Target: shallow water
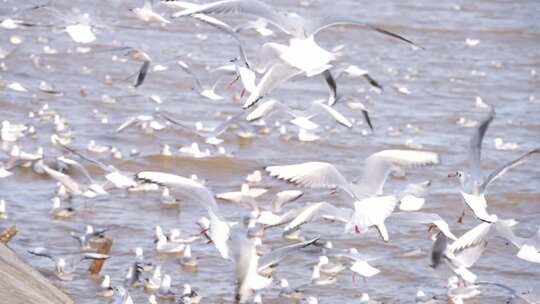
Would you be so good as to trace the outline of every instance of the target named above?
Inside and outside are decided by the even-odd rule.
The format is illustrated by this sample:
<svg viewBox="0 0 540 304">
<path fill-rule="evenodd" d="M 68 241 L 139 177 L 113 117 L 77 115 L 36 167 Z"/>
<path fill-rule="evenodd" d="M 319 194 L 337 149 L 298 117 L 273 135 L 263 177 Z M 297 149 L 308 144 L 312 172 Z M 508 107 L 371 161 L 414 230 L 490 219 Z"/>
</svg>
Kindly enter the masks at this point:
<svg viewBox="0 0 540 304">
<path fill-rule="evenodd" d="M 117 135 L 112 131 L 131 115 L 150 114 L 157 108 L 192 127 L 197 120 L 212 127 L 240 109 L 241 103 L 232 101 L 233 92 L 218 85 L 218 92 L 227 96 L 224 101 L 206 101 L 193 90 L 193 80 L 173 64 L 177 56 L 191 65 L 205 83 L 213 83 L 218 76 L 204 71 L 225 64 L 236 55 L 236 48 L 228 37 L 191 19 L 176 20 L 165 27 L 147 26 L 130 16 L 129 8 L 139 5 L 138 1 L 91 1 L 76 3 L 80 12 L 87 12 L 98 27 L 97 40 L 86 55 L 76 52 L 77 45 L 60 28 L 79 14 L 71 11 L 72 1 L 53 1 L 63 15 L 45 10 L 21 13 L 19 18 L 32 23 L 57 24 L 57 28 L 39 27 L 0 31 L 0 47 L 8 52 L 17 48 L 9 42 L 10 36 L 19 35 L 25 40 L 12 55 L 2 60 L 7 69 L 0 74 L 0 83 L 20 82 L 30 92 L 15 92 L 0 85 L 0 119 L 36 125 L 38 138 L 24 138 L 20 143 L 26 152 L 42 146 L 51 159 L 62 152 L 50 144 L 53 124 L 30 119 L 27 112 L 38 110 L 45 104 L 65 117 L 75 134 L 73 146 L 83 149 L 90 140 L 117 147 L 126 156 L 124 160 L 114 160 L 108 155 L 87 154 L 113 164 L 123 171 L 159 170 L 186 176 L 197 173 L 215 193 L 237 190 L 247 174 L 264 166 L 318 160 L 331 162 L 352 181 L 362 173 L 363 160 L 373 152 L 390 148 L 405 148 L 408 139 L 440 154 L 443 162 L 437 167 L 409 170 L 406 180 L 391 179 L 384 190 L 389 193 L 400 190 L 409 182 L 433 180 L 424 210 L 442 215 L 458 235 L 477 224 L 469 214 L 464 225 L 455 224 L 462 207 L 457 184 L 447 178 L 447 173 L 466 167 L 466 149 L 472 129 L 456 124 L 461 117 L 478 121 L 486 111 L 475 106 L 476 95 L 496 107 L 497 115 L 484 140 L 483 161 L 485 172 L 537 146 L 540 135 L 540 78 L 536 73 L 540 66 L 540 2 L 536 1 L 391 1 L 362 2 L 350 0 L 336 1 L 335 7 L 327 7 L 328 1 L 271 1 L 275 6 L 308 16 L 350 14 L 402 34 L 426 48 L 423 52 L 373 33 L 352 29 L 330 29 L 319 34 L 318 42 L 329 49 L 344 43 L 344 55 L 337 62 L 355 64 L 367 70 L 386 88 L 382 94 L 373 91 L 365 81 L 342 78 L 338 83 L 340 92 L 364 102 L 369 109 L 375 128 L 375 135 L 364 137 L 361 112 L 348 109 L 343 103 L 335 106 L 358 123 L 350 130 L 336 125 L 322 117 L 316 121 L 327 127 L 318 143 L 303 143 L 294 138 L 286 140 L 274 129 L 251 140 L 240 139 L 234 131 L 226 132 L 224 147 L 235 156 L 195 159 L 185 156 L 164 157 L 159 155 L 162 143 L 177 149 L 200 139 L 175 127 L 147 135 L 133 127 Z M 200 243 L 193 246 L 194 255 L 200 257 L 200 269 L 194 273 L 184 271 L 173 256 L 156 255 L 153 242 L 154 225 L 179 228 L 185 233 L 197 233 L 195 222 L 205 212 L 198 202 L 183 201 L 179 210 L 159 208 L 159 193 L 136 194 L 113 190 L 109 196 L 73 201 L 79 215 L 67 221 L 52 220 L 49 215 L 50 199 L 54 194 L 55 183 L 26 169 L 16 169 L 12 177 L 0 180 L 0 194 L 8 203 L 9 219 L 0 222 L 1 229 L 15 223 L 20 232 L 10 245 L 32 265 L 40 269 L 52 268 L 47 260 L 30 258 L 24 251 L 30 247 L 46 246 L 56 253 L 75 253 L 78 249 L 69 232 L 83 230 L 86 224 L 109 228 L 114 241 L 112 256 L 103 269 L 119 285 L 133 259 L 131 250 L 140 245 L 150 260 L 163 265 L 164 272 L 172 275 L 174 288 L 180 289 L 187 281 L 204 293 L 204 303 L 232 303 L 233 285 L 232 264 L 220 258 L 212 246 Z M 310 288 L 309 293 L 319 297 L 321 303 L 357 303 L 362 292 L 368 292 L 372 298 L 392 303 L 410 303 L 419 288 L 430 294 L 442 295 L 450 271 L 443 266 L 435 271 L 428 266 L 428 255 L 373 262 L 383 272 L 366 283 L 352 284 L 349 273 L 341 273 L 338 286 Z M 489 189 L 490 212 L 519 220 L 518 233 L 530 236 L 540 226 L 540 176 L 537 158 L 504 176 Z M 318 222 L 304 225 L 304 235 L 331 239 L 338 248 L 356 247 L 367 254 L 397 252 L 417 247 L 428 253 L 431 245 L 423 226 L 404 228 L 389 222 L 391 241 L 384 245 L 372 232 L 366 236 L 342 235 L 342 225 Z M 515 258 L 515 249 L 493 239 L 485 253 L 472 269 L 480 279 L 504 283 L 519 289 L 540 289 L 540 267 Z M 327 97 L 327 90 L 319 76 L 286 83 L 272 93 L 271 97 L 305 109 L 312 100 Z M 113 55 L 125 60 L 122 52 L 109 50 L 119 44 L 142 48 L 155 62 L 169 67 L 167 71 L 150 73 L 144 84 L 134 93 L 127 88 L 133 82 L 125 79 L 138 70 L 140 62 L 113 60 Z M 308 250 L 286 261 L 277 270 L 276 277 L 287 277 L 293 286 L 308 281 L 311 274 L 310 265 L 318 256 Z M 68 282 L 53 281 L 80 303 L 103 303 L 109 300 L 96 298 L 97 280 L 86 275 L 81 266 L 78 279 Z M 343 195 L 329 196 L 327 191 L 306 191 L 306 195 L 292 206 L 319 199 L 346 205 Z M 294 187 L 265 176 L 259 186 L 271 189 L 262 199 L 270 203 L 273 193 Z M 506 299 L 501 291 L 489 290 L 469 303 L 499 303 Z M 231 220 L 239 221 L 248 209 L 220 202 L 223 214 Z M 266 40 L 249 31 L 243 37 L 250 55 Z M 497 136 L 520 145 L 516 151 L 496 150 L 493 141 Z M 23 4 L 19 1 L 1 1 L 0 15 L 7 17 Z M 38 91 L 40 81 L 46 81 L 62 92 L 63 96 L 55 96 Z M 272 246 L 284 245 L 279 228 L 268 232 L 266 238 Z M 271 289 L 262 294 L 266 303 L 283 303 Z M 130 289 L 136 303 L 145 303 L 147 296 L 141 289 Z M 107 114 L 110 124 L 101 124 L 92 113 L 94 109 Z M 102 95 L 116 96 L 116 104 L 102 103 Z M 164 102 L 158 105 L 147 98 L 158 94 Z M 475 48 L 464 42 L 468 38 L 481 40 Z M 46 45 L 57 50 L 57 54 L 44 54 Z M 396 87 L 405 87 L 411 92 L 408 96 L 397 91 Z M 39 56 L 41 63 L 38 68 L 32 62 L 31 56 Z M 139 156 L 128 156 L 131 149 L 140 150 Z M 90 166 L 94 175 L 99 178 L 100 170 Z M 285 43 L 286 37 L 279 35 L 273 38 Z M 111 86 L 104 81 L 109 75 L 114 82 Z M 232 18 L 223 18 L 236 25 L 239 21 Z M 167 8 L 159 6 L 157 11 L 168 12 Z M 215 149 L 201 142 L 203 148 Z"/>
</svg>

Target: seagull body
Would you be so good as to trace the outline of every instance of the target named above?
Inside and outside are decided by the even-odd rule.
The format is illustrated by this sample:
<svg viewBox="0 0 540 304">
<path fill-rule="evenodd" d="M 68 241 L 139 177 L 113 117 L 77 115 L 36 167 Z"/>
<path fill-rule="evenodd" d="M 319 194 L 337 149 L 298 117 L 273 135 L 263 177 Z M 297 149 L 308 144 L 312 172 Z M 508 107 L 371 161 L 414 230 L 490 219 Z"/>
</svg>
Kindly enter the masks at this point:
<svg viewBox="0 0 540 304">
<path fill-rule="evenodd" d="M 171 22 L 169 21 L 157 13 L 153 10 L 153 3 L 152 5 L 153 0 L 145 0 L 144 2 L 144 6 L 140 8 L 133 8 L 132 11 L 134 13 L 135 17 L 144 22 L 149 24 L 153 23 L 166 24 Z"/>
<path fill-rule="evenodd" d="M 489 109 L 489 113 L 479 124 L 469 142 L 469 173 L 457 172 L 449 174 L 449 177 L 457 177 L 460 181 L 462 190 L 460 191 L 465 203 L 473 212 L 477 218 L 485 222 L 493 222 L 497 220 L 496 216 L 487 212 L 487 202 L 485 196 L 486 191 L 490 184 L 503 175 L 509 170 L 523 163 L 536 154 L 540 154 L 540 147 L 528 152 L 514 160 L 497 168 L 486 178 L 482 178 L 481 169 L 481 149 L 484 136 L 488 128 L 495 116 L 495 109 L 490 104 Z M 459 222 L 462 222 L 463 212 Z"/>
<path fill-rule="evenodd" d="M 111 287 L 111 283 L 110 276 L 108 275 L 104 275 L 102 281 L 99 286 L 100 290 L 98 294 L 99 296 L 106 297 L 108 298 L 113 296 L 114 292 L 114 288 Z"/>
<path fill-rule="evenodd" d="M 238 235 L 238 237 L 233 239 L 234 244 L 233 249 L 233 253 L 235 264 L 235 272 L 238 284 L 236 290 L 236 300 L 239 303 L 246 303 L 253 294 L 254 291 L 257 291 L 267 287 L 272 283 L 272 278 L 268 278 L 261 276 L 258 272 L 259 266 L 259 258 L 257 255 L 254 241 Z"/>
</svg>

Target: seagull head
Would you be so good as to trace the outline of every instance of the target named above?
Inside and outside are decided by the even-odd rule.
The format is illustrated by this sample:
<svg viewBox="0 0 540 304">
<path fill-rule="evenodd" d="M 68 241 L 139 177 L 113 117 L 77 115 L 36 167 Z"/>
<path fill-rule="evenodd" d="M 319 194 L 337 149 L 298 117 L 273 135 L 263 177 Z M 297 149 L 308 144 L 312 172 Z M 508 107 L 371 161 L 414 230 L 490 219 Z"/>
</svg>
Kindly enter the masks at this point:
<svg viewBox="0 0 540 304">
<path fill-rule="evenodd" d="M 465 176 L 464 172 L 460 171 L 456 171 L 448 174 L 448 177 L 451 178 L 457 178 L 460 182 L 462 186 L 465 184 Z"/>
</svg>

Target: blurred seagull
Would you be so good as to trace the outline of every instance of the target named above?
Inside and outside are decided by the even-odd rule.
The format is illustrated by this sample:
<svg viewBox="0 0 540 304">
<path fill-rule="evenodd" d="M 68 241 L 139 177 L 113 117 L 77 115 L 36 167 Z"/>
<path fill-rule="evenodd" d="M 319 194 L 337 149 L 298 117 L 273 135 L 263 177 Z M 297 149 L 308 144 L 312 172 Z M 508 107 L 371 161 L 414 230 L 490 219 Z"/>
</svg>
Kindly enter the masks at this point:
<svg viewBox="0 0 540 304">
<path fill-rule="evenodd" d="M 131 10 L 138 19 L 142 21 L 150 24 L 153 23 L 166 24 L 171 22 L 169 21 L 157 13 L 153 10 L 153 0 L 144 0 L 144 4 L 143 7 L 139 8 L 135 8 L 131 9 Z"/>
<path fill-rule="evenodd" d="M 217 204 L 211 191 L 201 184 L 191 179 L 180 176 L 167 173 L 147 171 L 136 173 L 136 180 L 147 183 L 152 183 L 171 188 L 179 191 L 187 198 L 202 204 L 207 209 L 210 220 L 207 227 L 203 228 L 209 230 L 209 238 L 218 250 L 222 257 L 226 259 L 230 258 L 228 242 L 230 238 L 230 232 L 232 224 L 226 221 L 220 216 Z"/>
<path fill-rule="evenodd" d="M 60 280 L 66 281 L 73 280 L 77 266 L 83 261 L 88 259 L 97 260 L 104 260 L 110 257 L 107 255 L 95 253 L 86 253 L 80 258 L 78 258 L 73 261 L 67 261 L 61 257 L 55 257 L 49 254 L 47 250 L 43 247 L 40 247 L 27 251 L 31 254 L 36 256 L 45 257 L 53 261 L 55 265 L 56 275 Z"/>
<path fill-rule="evenodd" d="M 492 222 L 496 221 L 496 216 L 488 214 L 487 209 L 487 202 L 485 196 L 488 187 L 497 179 L 513 168 L 525 162 L 530 158 L 540 153 L 540 147 L 528 152 L 514 160 L 499 167 L 492 172 L 487 178 L 483 178 L 481 172 L 481 149 L 484 136 L 490 124 L 495 116 L 495 109 L 490 105 L 489 113 L 479 124 L 469 142 L 469 172 L 465 173 L 458 171 L 454 173 L 450 173 L 448 177 L 458 177 L 462 188 L 461 193 L 465 203 L 473 212 L 477 218 L 485 222 Z M 464 210 L 457 222 L 463 223 Z"/>
</svg>

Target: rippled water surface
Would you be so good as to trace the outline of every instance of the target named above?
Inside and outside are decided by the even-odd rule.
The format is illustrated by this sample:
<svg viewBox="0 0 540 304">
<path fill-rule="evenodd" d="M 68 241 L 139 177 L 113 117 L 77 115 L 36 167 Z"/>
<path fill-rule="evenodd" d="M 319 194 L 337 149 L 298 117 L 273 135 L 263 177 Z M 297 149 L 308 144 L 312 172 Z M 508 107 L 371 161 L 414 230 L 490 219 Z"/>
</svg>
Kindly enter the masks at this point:
<svg viewBox="0 0 540 304">
<path fill-rule="evenodd" d="M 235 157 L 220 156 L 198 159 L 179 154 L 177 148 L 198 141 L 203 149 L 217 150 L 190 133 L 174 127 L 148 135 L 133 127 L 117 135 L 112 131 L 132 115 L 151 114 L 157 109 L 192 127 L 198 121 L 213 127 L 241 109 L 241 102 L 233 100 L 239 85 L 230 91 L 224 88 L 230 76 L 218 84 L 217 91 L 227 97 L 222 101 L 209 101 L 197 95 L 192 78 L 173 63 L 179 58 L 191 65 L 204 83 L 212 84 L 220 74 L 206 71 L 228 63 L 238 52 L 231 39 L 214 29 L 188 18 L 176 20 L 165 26 L 149 26 L 132 17 L 129 9 L 140 5 L 139 1 L 50 1 L 55 10 L 19 11 L 35 1 L 1 1 L 1 18 L 16 17 L 28 22 L 50 25 L 0 31 L 0 48 L 12 54 L 0 60 L 0 119 L 36 126 L 37 136 L 19 141 L 25 151 L 34 151 L 42 145 L 49 160 L 63 153 L 49 141 L 54 124 L 29 118 L 28 113 L 47 105 L 66 119 L 74 135 L 72 146 L 130 173 L 145 170 L 165 171 L 185 176 L 197 173 L 215 193 L 238 190 L 247 173 L 265 166 L 317 160 L 331 162 L 350 180 L 360 177 L 364 159 L 372 153 L 389 148 L 406 148 L 409 141 L 441 154 L 440 166 L 410 170 L 405 180 L 390 179 L 385 189 L 389 193 L 403 188 L 407 182 L 433 180 L 424 210 L 441 214 L 458 236 L 478 223 L 468 214 L 464 225 L 455 224 L 462 207 L 457 184 L 447 178 L 449 172 L 466 167 L 466 149 L 472 129 L 457 123 L 461 118 L 478 121 L 486 111 L 474 105 L 477 96 L 496 107 L 497 115 L 484 140 L 483 164 L 486 172 L 540 144 L 540 31 L 540 1 L 352 1 L 270 1 L 274 6 L 307 16 L 352 15 L 401 34 L 426 48 L 421 51 L 382 36 L 353 28 L 333 28 L 320 33 L 316 39 L 328 49 L 344 44 L 343 55 L 337 63 L 355 64 L 367 70 L 385 87 L 380 94 L 360 79 L 341 78 L 338 83 L 341 94 L 354 97 L 369 108 L 376 134 L 367 136 L 361 113 L 341 103 L 335 107 L 356 123 L 350 131 L 321 116 L 315 120 L 323 126 L 318 143 L 298 142 L 294 128 L 289 126 L 290 140 L 273 127 L 279 116 L 267 120 L 271 133 L 245 123 L 225 133 L 225 149 Z M 41 270 L 52 269 L 48 260 L 30 258 L 25 249 L 44 245 L 56 253 L 75 253 L 78 249 L 69 232 L 83 230 L 86 224 L 108 228 L 114 241 L 111 257 L 102 272 L 111 275 L 114 284 L 121 284 L 137 245 L 144 248 L 145 254 L 173 277 L 173 288 L 180 290 L 187 281 L 203 293 L 205 303 L 231 303 L 234 288 L 233 264 L 220 258 L 213 246 L 199 242 L 192 247 L 194 255 L 200 257 L 198 272 L 185 272 L 174 257 L 156 254 L 153 241 L 153 227 L 179 228 L 185 233 L 197 233 L 196 219 L 206 213 L 197 201 L 182 201 L 180 209 L 161 209 L 158 193 L 139 194 L 118 190 L 93 200 L 74 199 L 77 216 L 65 221 L 51 219 L 49 212 L 56 183 L 25 168 L 17 168 L 13 176 L 0 180 L 0 195 L 8 204 L 9 219 L 0 221 L 1 229 L 15 223 L 20 232 L 9 245 L 31 264 Z M 371 255 L 419 247 L 427 254 L 412 258 L 402 258 L 373 262 L 383 272 L 364 283 L 352 283 L 350 273 L 342 273 L 336 286 L 311 288 L 308 292 L 324 303 L 357 303 L 363 291 L 375 299 L 391 303 L 412 303 L 417 290 L 436 295 L 445 295 L 446 278 L 452 273 L 444 266 L 436 270 L 428 266 L 431 242 L 422 226 L 403 227 L 389 222 L 390 242 L 385 244 L 374 235 L 343 235 L 341 224 L 318 222 L 303 226 L 303 234 L 332 240 L 337 248 L 355 247 Z M 490 188 L 488 199 L 491 213 L 519 220 L 518 234 L 532 235 L 540 225 L 540 173 L 537 158 L 506 175 Z M 482 280 L 499 281 L 521 290 L 540 289 L 540 267 L 515 258 L 516 250 L 495 239 L 472 269 Z M 271 93 L 271 97 L 303 109 L 313 100 L 327 97 L 327 89 L 320 77 L 290 81 Z M 130 90 L 131 78 L 140 65 L 112 48 L 129 45 L 146 51 L 156 64 L 168 66 L 168 70 L 151 72 L 142 87 Z M 312 263 L 318 258 L 314 251 L 306 251 L 286 260 L 277 270 L 276 277 L 287 277 L 293 286 L 309 281 Z M 80 303 L 103 303 L 109 300 L 96 297 L 99 280 L 91 278 L 80 267 L 78 279 L 68 282 L 53 281 Z M 81 50 L 61 28 L 84 12 L 89 14 L 98 39 Z M 342 205 L 348 204 L 345 197 L 307 189 L 305 195 L 291 207 L 322 199 Z M 90 140 L 119 148 L 125 159 L 115 160 L 108 154 L 93 154 L 84 149 Z M 281 33 L 267 39 L 248 31 L 242 36 L 250 56 L 267 40 L 287 41 Z M 266 206 L 276 192 L 294 187 L 265 176 L 259 186 L 271 190 L 261 199 Z M 249 210 L 220 201 L 223 215 L 238 222 Z M 469 303 L 502 303 L 506 298 L 502 291 L 489 290 Z M 279 228 L 268 230 L 265 240 L 272 246 L 286 245 Z M 518 150 L 495 150 L 494 138 L 519 144 Z M 38 90 L 41 80 L 51 84 L 61 95 L 51 95 Z M 282 303 L 274 289 L 263 292 L 265 303 Z M 130 290 L 136 303 L 146 303 L 147 295 L 140 288 Z M 240 130 L 253 130 L 258 136 L 248 140 L 236 136 Z M 5 86 L 18 81 L 29 92 L 16 92 Z M 173 147 L 174 156 L 160 156 L 163 143 Z M 224 17 L 225 21 L 237 25 L 249 18 Z M 95 109 L 108 117 L 108 124 L 102 124 L 95 114 Z M 88 167 L 97 179 L 103 179 L 97 166 Z M 24 40 L 19 46 L 9 42 L 14 35 Z M 467 38 L 480 40 L 474 48 L 466 44 Z M 171 11 L 160 5 L 156 9 L 168 17 Z M 164 103 L 151 102 L 150 95 L 158 95 Z M 115 98 L 115 103 L 103 103 L 104 95 Z M 10 145 L 4 147 L 3 160 L 8 158 Z M 141 153 L 129 156 L 133 148 Z M 400 93 L 405 87 L 411 94 Z"/>
</svg>

